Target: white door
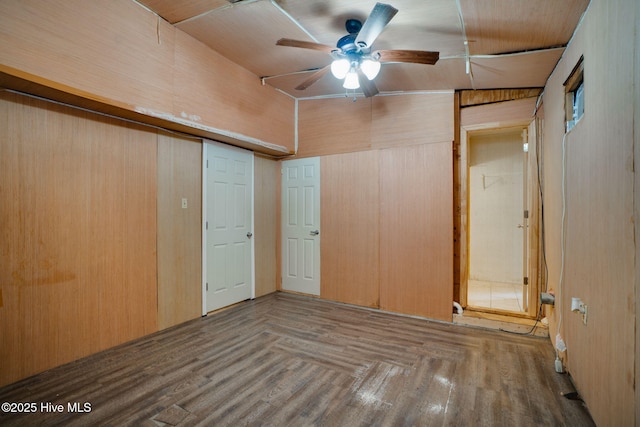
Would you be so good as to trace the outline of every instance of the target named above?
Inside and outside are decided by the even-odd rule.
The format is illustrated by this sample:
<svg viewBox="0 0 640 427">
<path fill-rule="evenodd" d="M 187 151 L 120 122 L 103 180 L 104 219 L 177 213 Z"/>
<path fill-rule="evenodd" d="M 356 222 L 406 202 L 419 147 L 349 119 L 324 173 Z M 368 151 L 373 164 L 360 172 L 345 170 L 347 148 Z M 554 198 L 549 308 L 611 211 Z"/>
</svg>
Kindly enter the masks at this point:
<svg viewBox="0 0 640 427">
<path fill-rule="evenodd" d="M 282 165 L 282 289 L 319 296 L 320 294 L 320 159 L 317 157 L 283 161 Z"/>
<path fill-rule="evenodd" d="M 203 268 L 204 287 L 203 292 L 203 314 L 253 297 L 253 279 L 254 275 L 253 266 L 253 152 L 217 143 L 206 143 L 204 147 L 205 170 L 203 188 L 204 193 L 203 214 L 204 227 L 203 250 L 204 261 Z"/>
</svg>

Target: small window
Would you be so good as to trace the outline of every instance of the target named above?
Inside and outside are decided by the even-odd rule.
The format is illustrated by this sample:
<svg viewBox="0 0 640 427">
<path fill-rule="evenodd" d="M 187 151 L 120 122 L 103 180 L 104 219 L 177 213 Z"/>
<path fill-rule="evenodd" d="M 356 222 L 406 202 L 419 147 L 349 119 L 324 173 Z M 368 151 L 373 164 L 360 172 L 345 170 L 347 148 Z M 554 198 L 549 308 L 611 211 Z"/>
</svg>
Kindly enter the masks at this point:
<svg viewBox="0 0 640 427">
<path fill-rule="evenodd" d="M 564 84 L 565 88 L 565 104 L 566 126 L 566 131 L 571 130 L 584 114 L 584 76 L 583 57 L 581 57 L 578 63 L 574 68 L 571 74 Z"/>
</svg>

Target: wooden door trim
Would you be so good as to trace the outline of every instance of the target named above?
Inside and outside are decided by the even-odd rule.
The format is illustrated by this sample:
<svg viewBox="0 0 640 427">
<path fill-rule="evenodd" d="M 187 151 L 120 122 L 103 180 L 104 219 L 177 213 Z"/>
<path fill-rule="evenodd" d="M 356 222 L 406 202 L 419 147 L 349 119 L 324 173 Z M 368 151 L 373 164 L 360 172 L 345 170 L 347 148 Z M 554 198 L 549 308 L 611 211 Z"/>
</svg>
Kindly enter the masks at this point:
<svg viewBox="0 0 640 427">
<path fill-rule="evenodd" d="M 469 256 L 468 212 L 469 206 L 469 178 L 468 174 L 469 160 L 469 140 L 472 133 L 483 130 L 499 130 L 514 127 L 521 127 L 528 130 L 529 135 L 530 151 L 532 138 L 535 143 L 535 136 L 531 136 L 532 123 L 534 122 L 533 117 L 531 120 L 502 123 L 497 122 L 482 124 L 461 125 L 460 129 L 459 186 L 460 220 L 460 232 L 459 236 L 460 242 L 459 258 L 460 280 L 460 304 L 466 308 L 468 303 L 467 294 L 468 290 Z M 524 315 L 531 318 L 535 318 L 540 308 L 539 296 L 540 289 L 539 267 L 541 254 L 537 242 L 529 238 L 528 247 L 530 261 L 529 278 L 529 305 L 528 310 Z M 529 227 L 535 227 L 535 230 L 539 230 L 540 217 L 538 213 L 539 205 L 539 191 L 537 179 L 528 179 L 528 197 L 532 202 L 530 208 Z"/>
</svg>

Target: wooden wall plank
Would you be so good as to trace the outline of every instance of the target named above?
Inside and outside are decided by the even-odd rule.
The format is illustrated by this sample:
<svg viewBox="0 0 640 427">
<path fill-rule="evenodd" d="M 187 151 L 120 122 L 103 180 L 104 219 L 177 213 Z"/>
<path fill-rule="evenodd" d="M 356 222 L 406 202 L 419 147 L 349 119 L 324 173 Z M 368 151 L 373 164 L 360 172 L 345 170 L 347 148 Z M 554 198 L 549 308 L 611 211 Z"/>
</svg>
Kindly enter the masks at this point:
<svg viewBox="0 0 640 427">
<path fill-rule="evenodd" d="M 235 145 L 266 152 L 287 149 L 289 153 L 280 151 L 280 155 L 294 152 L 294 111 L 295 101 L 268 85 L 262 85 L 259 78 L 247 70 L 237 65 L 180 30 L 175 30 L 175 56 L 172 71 L 173 105 L 171 109 L 164 112 L 197 128 L 201 126 L 219 129 L 222 135 L 239 140 Z M 225 143 L 229 140 L 217 138 Z"/>
<path fill-rule="evenodd" d="M 39 76 L 47 77 L 59 83 L 112 100 L 134 105 L 151 106 L 160 111 L 171 111 L 172 99 L 172 77 L 171 66 L 173 62 L 175 30 L 170 25 L 131 1 L 118 0 L 105 3 L 79 0 L 57 3 L 45 3 L 34 1 L 11 1 L 0 3 L 0 25 L 4 30 L 0 35 L 0 63 Z"/>
<path fill-rule="evenodd" d="M 123 224 L 110 224 L 102 230 L 115 236 L 111 239 L 118 249 L 110 263 L 112 271 L 118 272 L 119 276 L 111 279 L 107 293 L 111 300 L 101 301 L 101 324 L 116 323 L 118 327 L 108 339 L 103 338 L 103 348 L 108 348 L 150 333 L 157 331 L 157 214 L 157 133 L 147 128 L 131 124 L 126 124 L 116 119 L 107 119 L 106 131 L 88 129 L 87 133 L 93 144 L 92 153 L 110 146 L 122 146 L 111 164 L 94 158 L 93 173 L 97 171 L 105 177 L 101 182 L 102 192 L 93 191 L 91 205 L 95 207 L 101 203 L 110 204 L 109 210 L 117 217 L 121 216 Z M 96 257 L 101 257 L 102 249 L 94 247 Z M 116 192 L 112 200 L 106 201 L 104 196 Z M 112 167 L 122 162 L 122 170 Z M 100 167 L 96 167 L 95 163 L 100 163 Z"/>
<path fill-rule="evenodd" d="M 157 214 L 158 302 L 158 328 L 163 329 L 199 317 L 202 310 L 202 254 L 201 250 L 202 206 L 202 142 L 184 138 L 172 134 L 160 133 L 158 137 L 158 191 Z M 182 207 L 182 198 L 187 199 L 187 209 Z"/>
<path fill-rule="evenodd" d="M 373 148 L 383 148 L 421 143 L 454 141 L 453 125 L 454 117 L 454 109 L 453 92 L 444 93 L 415 94 L 400 96 L 381 96 L 373 98 L 373 104 L 371 130 L 371 144 Z"/>
<path fill-rule="evenodd" d="M 532 97 L 516 100 L 462 108 L 460 123 L 463 128 L 470 130 L 495 129 L 523 125 L 527 125 L 532 121 L 534 116 L 537 99 Z"/>
<path fill-rule="evenodd" d="M 380 307 L 387 310 L 448 321 L 452 321 L 453 281 L 453 201 L 452 142 L 444 142 L 380 150 Z"/>
<path fill-rule="evenodd" d="M 3 302 L 0 313 L 0 384 L 5 384 L 52 367 L 150 333 L 157 329 L 156 304 L 156 134 L 141 127 L 15 94 L 4 92 L 0 94 L 0 183 L 0 274 L 2 278 Z"/>
<path fill-rule="evenodd" d="M 379 150 L 321 157 L 321 228 L 322 236 L 321 259 L 321 297 L 336 301 L 371 307 L 379 307 Z"/>
<path fill-rule="evenodd" d="M 278 230 L 278 195 L 280 168 L 280 163 L 274 159 L 258 156 L 254 156 L 254 189 L 255 199 L 254 203 L 255 227 L 254 235 L 255 241 L 255 264 L 256 276 L 255 290 L 256 298 L 276 291 L 277 281 L 277 239 L 279 235 Z"/>
<path fill-rule="evenodd" d="M 298 126 L 299 140 L 296 157 L 307 157 L 367 150 L 371 148 L 372 107 L 372 100 L 360 98 L 355 102 L 350 98 L 335 98 L 331 99 L 303 100 L 298 102 Z"/>
<path fill-rule="evenodd" d="M 462 108 L 476 105 L 488 104 L 526 98 L 536 98 L 541 93 L 542 89 L 540 88 L 529 88 L 525 89 L 506 89 L 484 90 L 464 90 L 460 92 L 460 105 Z"/>
</svg>

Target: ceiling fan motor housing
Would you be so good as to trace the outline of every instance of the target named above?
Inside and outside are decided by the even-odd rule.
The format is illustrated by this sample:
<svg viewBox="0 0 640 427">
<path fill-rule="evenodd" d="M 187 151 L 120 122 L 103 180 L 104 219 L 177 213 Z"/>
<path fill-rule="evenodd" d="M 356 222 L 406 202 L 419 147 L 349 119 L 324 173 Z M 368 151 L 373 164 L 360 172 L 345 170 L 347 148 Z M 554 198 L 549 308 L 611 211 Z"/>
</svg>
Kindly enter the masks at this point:
<svg viewBox="0 0 640 427">
<path fill-rule="evenodd" d="M 345 26 L 347 33 L 357 35 L 361 29 L 362 27 L 362 23 L 360 20 L 356 19 L 347 19 L 345 23 Z"/>
<path fill-rule="evenodd" d="M 337 43 L 337 47 L 345 53 L 349 53 L 357 51 L 357 46 L 355 42 L 357 35 L 357 33 L 352 33 L 345 36 L 339 39 Z"/>
</svg>

